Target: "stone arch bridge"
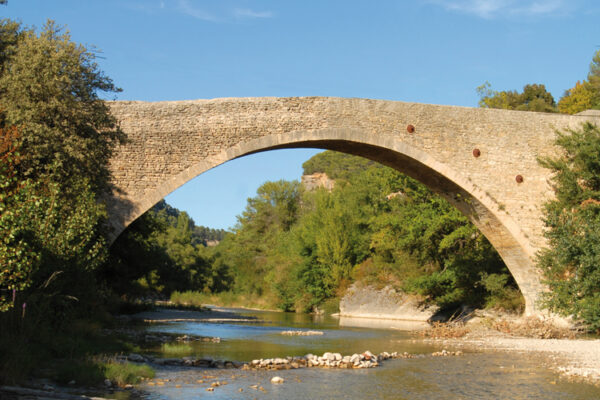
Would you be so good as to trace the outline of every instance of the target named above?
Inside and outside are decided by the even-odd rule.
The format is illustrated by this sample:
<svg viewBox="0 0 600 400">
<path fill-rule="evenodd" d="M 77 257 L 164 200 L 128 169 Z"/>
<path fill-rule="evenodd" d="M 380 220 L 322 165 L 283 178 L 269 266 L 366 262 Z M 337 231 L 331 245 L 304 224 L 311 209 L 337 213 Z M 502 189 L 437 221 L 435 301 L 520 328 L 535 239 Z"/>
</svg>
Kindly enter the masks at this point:
<svg viewBox="0 0 600 400">
<path fill-rule="evenodd" d="M 114 239 L 133 221 L 165 196 L 199 174 L 235 158 L 265 150 L 300 147 L 329 149 L 365 157 L 391 167 L 417 179 L 445 198 L 471 219 L 497 250 L 513 275 L 526 299 L 526 314 L 538 314 L 537 300 L 544 288 L 534 264 L 535 253 L 544 246 L 542 215 L 542 204 L 553 195 L 548 184 L 549 171 L 539 166 L 537 157 L 558 154 L 554 143 L 555 131 L 579 127 L 584 121 L 600 122 L 599 116 L 577 116 L 423 104 L 363 99 L 307 97 L 303 98 L 228 98 L 209 100 L 154 102 L 121 101 L 110 103 L 111 110 L 129 139 L 117 148 L 110 165 L 115 190 L 109 204 L 109 217 Z"/>
</svg>

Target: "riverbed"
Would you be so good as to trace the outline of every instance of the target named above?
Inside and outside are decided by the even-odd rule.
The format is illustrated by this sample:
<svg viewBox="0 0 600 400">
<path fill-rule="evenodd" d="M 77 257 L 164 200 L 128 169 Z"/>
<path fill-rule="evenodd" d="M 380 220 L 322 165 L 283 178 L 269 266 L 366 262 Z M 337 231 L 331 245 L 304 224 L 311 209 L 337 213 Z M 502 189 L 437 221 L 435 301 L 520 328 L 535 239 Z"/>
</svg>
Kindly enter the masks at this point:
<svg viewBox="0 0 600 400">
<path fill-rule="evenodd" d="M 159 313 L 145 319 L 157 321 L 148 328 L 151 334 L 167 333 L 193 336 L 220 337 L 220 342 L 196 341 L 154 345 L 146 348 L 146 354 L 158 357 L 191 357 L 247 362 L 257 359 L 337 352 L 347 356 L 368 350 L 376 354 L 384 351 L 415 354 L 417 358 L 384 360 L 377 368 L 359 369 L 305 368 L 279 371 L 176 367 L 157 367 L 157 378 L 138 386 L 145 399 L 192 399 L 203 398 L 226 399 L 360 399 L 364 398 L 383 399 L 573 399 L 590 400 L 600 398 L 600 388 L 591 384 L 570 382 L 548 368 L 543 357 L 530 353 L 517 354 L 484 350 L 464 350 L 463 356 L 435 357 L 431 354 L 443 350 L 457 350 L 449 344 L 426 342 L 413 332 L 423 326 L 395 321 L 343 320 L 326 316 L 316 316 L 288 313 L 224 309 L 217 309 L 215 315 L 200 319 L 197 313 L 183 311 Z M 304 336 L 282 335 L 283 330 L 321 331 L 324 335 Z M 270 381 L 273 376 L 283 377 L 284 383 L 273 385 Z"/>
</svg>

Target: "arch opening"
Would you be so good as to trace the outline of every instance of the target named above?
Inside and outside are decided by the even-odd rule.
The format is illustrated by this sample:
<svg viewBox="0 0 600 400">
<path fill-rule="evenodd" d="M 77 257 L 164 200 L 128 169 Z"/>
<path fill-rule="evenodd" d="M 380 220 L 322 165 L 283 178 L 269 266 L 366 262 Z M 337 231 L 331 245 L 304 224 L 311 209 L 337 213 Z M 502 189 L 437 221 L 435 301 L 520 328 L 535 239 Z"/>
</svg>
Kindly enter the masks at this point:
<svg viewBox="0 0 600 400">
<path fill-rule="evenodd" d="M 295 148 L 315 148 L 336 151 L 363 157 L 392 168 L 421 182 L 435 193 L 439 194 L 465 215 L 486 237 L 498 252 L 517 283 L 525 299 L 525 315 L 532 315 L 540 312 L 537 306 L 539 295 L 544 289 L 536 272 L 533 261 L 534 251 L 516 222 L 508 215 L 501 212 L 500 207 L 495 200 L 475 186 L 462 174 L 437 161 L 431 156 L 410 146 L 390 135 L 383 136 L 371 134 L 360 129 L 343 129 L 335 128 L 309 131 L 296 131 L 285 134 L 272 135 L 237 144 L 187 168 L 147 191 L 141 196 L 131 196 L 131 203 L 125 214 L 122 207 L 118 212 L 110 212 L 113 231 L 113 240 L 134 220 L 171 192 L 202 173 L 228 161 L 248 155 L 271 150 Z M 118 201 L 110 205 L 115 209 L 120 205 Z"/>
</svg>

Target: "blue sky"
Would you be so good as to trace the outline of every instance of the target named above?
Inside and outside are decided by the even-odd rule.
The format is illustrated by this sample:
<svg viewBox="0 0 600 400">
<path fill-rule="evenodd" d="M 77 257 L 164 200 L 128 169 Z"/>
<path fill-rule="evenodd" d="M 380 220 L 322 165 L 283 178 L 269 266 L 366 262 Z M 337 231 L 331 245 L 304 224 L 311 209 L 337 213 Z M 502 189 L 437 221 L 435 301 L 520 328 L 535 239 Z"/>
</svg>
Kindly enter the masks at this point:
<svg viewBox="0 0 600 400">
<path fill-rule="evenodd" d="M 74 40 L 101 50 L 100 66 L 123 90 L 116 99 L 152 101 L 228 97 L 287 96 L 333 96 L 370 98 L 477 107 L 476 87 L 488 80 L 496 90 L 521 89 L 526 83 L 543 83 L 557 99 L 578 80 L 586 78 L 591 57 L 600 47 L 600 2 L 596 0 L 502 0 L 319 1 L 179 0 L 9 0 L 7 6 L 0 6 L 0 16 L 21 20 L 25 25 L 41 27 L 48 18 L 68 27 Z M 222 228 L 230 227 L 258 186 L 266 180 L 300 179 L 301 163 L 317 152 L 313 150 L 281 150 L 249 156 L 227 163 L 203 174 L 167 197 L 169 203 L 189 213 L 198 224 Z"/>
</svg>

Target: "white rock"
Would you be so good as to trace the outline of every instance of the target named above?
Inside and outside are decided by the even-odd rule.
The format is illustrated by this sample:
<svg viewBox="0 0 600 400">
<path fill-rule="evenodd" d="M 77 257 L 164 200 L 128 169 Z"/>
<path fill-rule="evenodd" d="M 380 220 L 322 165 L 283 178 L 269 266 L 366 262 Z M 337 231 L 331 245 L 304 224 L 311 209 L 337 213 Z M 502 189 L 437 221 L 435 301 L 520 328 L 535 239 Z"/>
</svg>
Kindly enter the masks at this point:
<svg viewBox="0 0 600 400">
<path fill-rule="evenodd" d="M 141 355 L 134 353 L 132 353 L 126 358 L 130 361 L 137 362 L 143 362 L 146 360 Z"/>
<path fill-rule="evenodd" d="M 271 383 L 276 384 L 280 384 L 284 382 L 284 379 L 278 376 L 274 376 L 276 377 L 271 378 Z"/>
</svg>

